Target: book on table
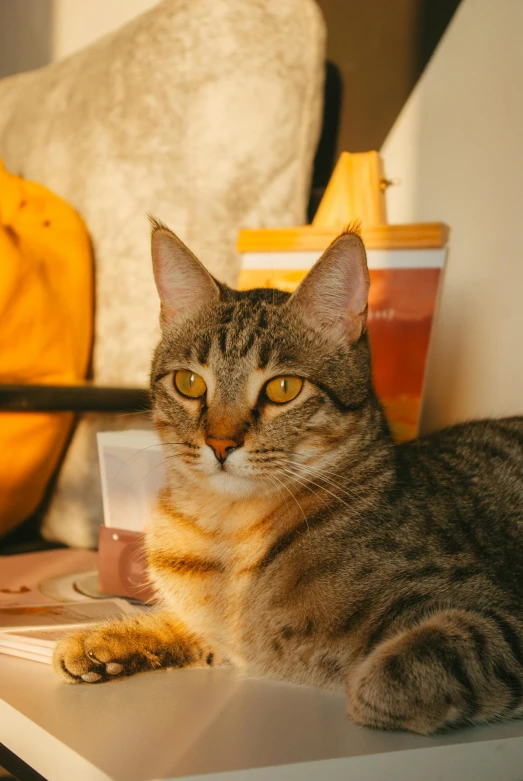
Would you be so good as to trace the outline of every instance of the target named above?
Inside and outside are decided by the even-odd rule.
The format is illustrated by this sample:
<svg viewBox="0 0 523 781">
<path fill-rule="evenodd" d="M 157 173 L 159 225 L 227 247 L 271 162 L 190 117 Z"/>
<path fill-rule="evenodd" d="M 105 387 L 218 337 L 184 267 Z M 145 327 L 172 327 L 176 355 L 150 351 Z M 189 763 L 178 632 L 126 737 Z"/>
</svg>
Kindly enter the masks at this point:
<svg viewBox="0 0 523 781">
<path fill-rule="evenodd" d="M 70 603 L 51 603 L 36 605 L 24 605 L 0 607 L 0 653 L 50 664 L 55 644 L 66 634 L 96 624 L 108 619 L 141 612 L 138 608 L 121 599 L 108 599 Z"/>
</svg>

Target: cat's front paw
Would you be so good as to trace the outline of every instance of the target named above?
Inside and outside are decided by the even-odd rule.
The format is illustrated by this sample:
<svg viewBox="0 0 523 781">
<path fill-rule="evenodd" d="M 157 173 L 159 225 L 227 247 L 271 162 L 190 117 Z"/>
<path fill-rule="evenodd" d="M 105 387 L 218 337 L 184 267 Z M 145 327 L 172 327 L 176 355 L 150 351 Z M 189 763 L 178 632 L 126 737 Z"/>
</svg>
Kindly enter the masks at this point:
<svg viewBox="0 0 523 781">
<path fill-rule="evenodd" d="M 430 671 L 426 672 L 425 679 L 420 682 L 412 672 L 409 659 L 393 653 L 389 656 L 376 656 L 366 661 L 349 679 L 346 690 L 349 716 L 359 725 L 391 730 L 406 730 L 426 735 L 436 732 L 445 725 L 451 705 L 450 700 L 446 700 L 444 687 L 440 690 L 430 679 Z"/>
<path fill-rule="evenodd" d="M 359 724 L 389 729 L 407 730 L 427 735 L 474 720 L 486 720 L 485 715 L 479 716 L 482 707 L 476 700 L 475 687 L 472 681 L 477 677 L 478 663 L 463 626 L 463 612 L 447 610 L 432 615 L 413 628 L 401 632 L 378 646 L 349 676 L 347 691 L 349 715 Z"/>
<path fill-rule="evenodd" d="M 122 623 L 116 626 L 109 624 L 96 627 L 69 635 L 61 639 L 54 650 L 53 659 L 54 669 L 62 679 L 70 683 L 99 683 L 121 676 L 131 675 L 140 671 L 160 667 L 162 663 L 159 657 L 145 646 L 139 633 L 133 633 L 133 627 Z"/>
</svg>

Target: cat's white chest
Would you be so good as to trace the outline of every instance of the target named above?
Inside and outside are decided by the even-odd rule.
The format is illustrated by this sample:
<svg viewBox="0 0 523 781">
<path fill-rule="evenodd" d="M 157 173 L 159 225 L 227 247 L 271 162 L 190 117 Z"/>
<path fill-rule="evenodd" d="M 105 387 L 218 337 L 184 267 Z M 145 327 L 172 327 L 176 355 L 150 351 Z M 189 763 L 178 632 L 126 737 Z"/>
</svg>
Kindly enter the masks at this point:
<svg viewBox="0 0 523 781">
<path fill-rule="evenodd" d="M 248 617 L 253 581 L 252 567 L 263 553 L 264 547 L 262 540 L 255 535 L 228 534 L 226 528 L 219 535 L 193 528 L 181 520 L 173 523 L 172 518 L 161 519 L 151 533 L 150 545 L 151 574 L 164 604 L 181 620 L 189 631 L 219 648 L 230 657 L 237 648 L 237 643 Z"/>
<path fill-rule="evenodd" d="M 237 645 L 237 639 L 247 617 L 246 613 L 247 593 L 249 589 L 250 579 L 241 575 L 233 568 L 227 569 L 222 572 L 214 572 L 160 576 L 160 580 L 162 596 L 169 608 L 184 624 L 190 632 L 213 645 L 225 655 L 231 656 Z"/>
</svg>

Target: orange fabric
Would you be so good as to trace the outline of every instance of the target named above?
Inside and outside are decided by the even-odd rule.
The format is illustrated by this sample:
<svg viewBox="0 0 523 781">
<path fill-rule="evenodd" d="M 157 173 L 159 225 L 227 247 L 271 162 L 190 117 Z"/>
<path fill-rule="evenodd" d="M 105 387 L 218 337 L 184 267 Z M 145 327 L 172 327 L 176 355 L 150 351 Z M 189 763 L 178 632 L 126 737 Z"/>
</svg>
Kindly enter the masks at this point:
<svg viewBox="0 0 523 781">
<path fill-rule="evenodd" d="M 44 187 L 7 173 L 0 161 L 0 383 L 72 384 L 84 378 L 88 367 L 92 339 L 93 293 L 91 245 L 84 223 L 71 207 Z M 72 414 L 9 413 L 0 411 L 0 535 L 16 526 L 37 508 L 63 451 L 73 422 Z"/>
</svg>

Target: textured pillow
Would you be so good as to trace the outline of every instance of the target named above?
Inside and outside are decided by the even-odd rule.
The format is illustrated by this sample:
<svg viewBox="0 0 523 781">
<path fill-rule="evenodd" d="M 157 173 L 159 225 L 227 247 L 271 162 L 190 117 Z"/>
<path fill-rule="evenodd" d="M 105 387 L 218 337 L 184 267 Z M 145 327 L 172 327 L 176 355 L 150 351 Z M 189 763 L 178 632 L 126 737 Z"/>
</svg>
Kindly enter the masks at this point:
<svg viewBox="0 0 523 781">
<path fill-rule="evenodd" d="M 150 268 L 147 211 L 165 221 L 186 241 L 219 279 L 234 284 L 239 266 L 235 243 L 238 226 L 285 225 L 304 223 L 311 167 L 320 125 L 325 32 L 317 6 L 308 0 L 167 0 L 115 33 L 67 59 L 40 70 L 0 81 L 0 153 L 9 169 L 44 184 L 81 212 L 91 234 L 96 260 L 97 308 L 94 369 L 97 382 L 130 383 L 146 382 L 151 350 L 156 341 L 158 304 Z"/>
<path fill-rule="evenodd" d="M 51 384 L 74 383 L 85 376 L 89 359 L 92 333 L 92 259 L 88 234 L 80 218 L 68 205 L 43 187 L 8 174 L 0 164 L 0 383 L 38 383 Z M 28 517 L 38 506 L 65 446 L 73 422 L 71 414 L 4 413 L 0 414 L 0 536 Z"/>
<path fill-rule="evenodd" d="M 11 169 L 44 183 L 77 208 L 88 225 L 94 247 L 96 271 L 96 311 L 93 368 L 97 384 L 145 384 L 152 350 L 158 336 L 158 303 L 151 272 L 146 212 L 151 212 L 175 230 L 218 278 L 234 285 L 240 265 L 234 244 L 239 226 L 291 225 L 304 223 L 313 157 L 320 129 L 325 35 L 320 11 L 312 0 L 166 0 L 129 24 L 74 56 L 35 72 L 15 76 L 0 82 L 0 152 Z M 92 430 L 98 424 L 92 420 L 79 428 L 61 475 L 57 498 L 47 523 L 47 535 L 75 545 L 93 544 L 101 520 Z M 68 513 L 74 497 L 74 522 Z M 89 435 L 89 443 L 77 440 Z"/>
</svg>

